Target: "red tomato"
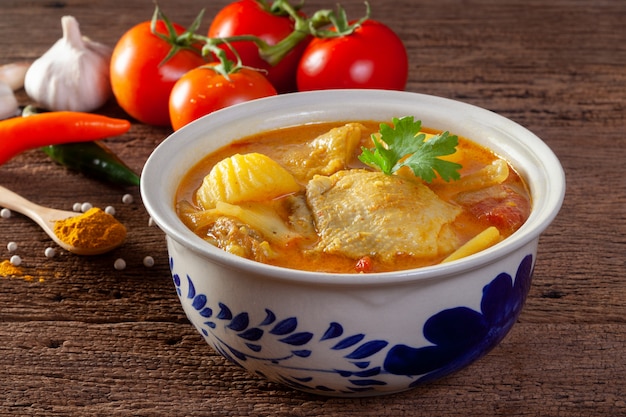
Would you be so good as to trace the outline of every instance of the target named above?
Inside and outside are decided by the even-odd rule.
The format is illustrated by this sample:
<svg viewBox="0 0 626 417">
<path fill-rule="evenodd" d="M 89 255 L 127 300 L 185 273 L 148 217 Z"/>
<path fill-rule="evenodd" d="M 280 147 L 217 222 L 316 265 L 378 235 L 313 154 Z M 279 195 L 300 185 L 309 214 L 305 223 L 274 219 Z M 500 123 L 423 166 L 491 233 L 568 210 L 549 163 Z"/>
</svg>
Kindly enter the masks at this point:
<svg viewBox="0 0 626 417">
<path fill-rule="evenodd" d="M 408 77 L 408 59 L 406 50 L 402 41 L 390 28 L 379 22 L 372 20 L 366 20 L 355 31 L 348 35 L 331 38 L 314 38 L 307 47 L 301 59 L 297 73 L 297 85 L 299 91 L 304 91 L 325 89 L 356 88 L 401 90 L 405 88 Z"/>
<path fill-rule="evenodd" d="M 216 64 L 210 64 L 189 71 L 178 80 L 172 89 L 169 100 L 169 111 L 172 127 L 176 130 L 198 118 L 217 110 L 239 103 L 259 98 L 276 95 L 276 90 L 266 77 L 257 71 L 247 68 L 243 68 L 229 75 L 230 81 L 210 67 Z"/>
<path fill-rule="evenodd" d="M 485 220 L 491 225 L 506 233 L 511 233 L 519 228 L 526 221 L 530 214 L 531 206 L 529 201 L 521 194 L 510 187 L 503 185 L 490 187 L 491 194 L 484 194 L 485 197 L 477 201 L 471 202 L 468 206 L 469 211 L 475 215 L 478 219 Z M 480 192 L 477 192 L 477 196 L 484 195 Z"/>
<path fill-rule="evenodd" d="M 223 38 L 241 35 L 254 35 L 262 39 L 270 45 L 274 45 L 293 32 L 294 28 L 294 21 L 288 16 L 275 15 L 268 11 L 258 2 L 254 0 L 239 0 L 228 5 L 217 14 L 210 25 L 208 32 L 208 38 Z M 258 48 L 252 41 L 240 41 L 231 43 L 246 66 L 267 71 L 266 76 L 280 93 L 294 91 L 296 87 L 296 72 L 299 60 L 310 38 L 310 36 L 301 41 L 276 65 L 272 66 L 259 56 Z M 237 59 L 227 46 L 221 45 L 223 49 L 227 51 L 227 55 L 232 61 Z"/>
<path fill-rule="evenodd" d="M 169 125 L 170 121 L 168 110 L 168 103 L 170 92 L 175 83 L 184 73 L 207 62 L 199 52 L 188 49 L 181 49 L 167 61 L 163 62 L 172 48 L 171 44 L 151 33 L 150 22 L 143 22 L 133 27 L 120 38 L 113 51 L 110 68 L 110 75 L 113 92 L 119 105 L 131 116 L 144 123 L 164 126 Z M 167 34 L 167 29 L 163 21 L 159 20 L 156 26 L 157 33 Z M 178 34 L 184 34 L 185 30 L 181 25 L 172 24 Z"/>
</svg>

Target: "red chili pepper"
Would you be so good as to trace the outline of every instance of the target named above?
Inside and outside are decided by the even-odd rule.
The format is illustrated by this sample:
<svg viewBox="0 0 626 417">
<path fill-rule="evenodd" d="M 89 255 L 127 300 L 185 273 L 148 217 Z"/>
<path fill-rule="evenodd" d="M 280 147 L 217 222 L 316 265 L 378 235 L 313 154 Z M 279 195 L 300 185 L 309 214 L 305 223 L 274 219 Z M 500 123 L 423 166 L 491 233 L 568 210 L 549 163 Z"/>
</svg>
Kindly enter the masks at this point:
<svg viewBox="0 0 626 417">
<path fill-rule="evenodd" d="M 365 256 L 357 260 L 355 267 L 356 272 L 363 272 L 365 273 L 372 272 L 373 268 L 373 263 L 372 259 L 368 256 Z"/>
<path fill-rule="evenodd" d="M 53 145 L 65 143 L 82 142 L 98 140 L 122 134 L 130 129 L 131 123 L 127 120 L 108 117 L 91 113 L 63 111 L 36 114 L 26 117 L 17 117 L 0 121 L 0 165 L 6 162 L 23 151 L 49 145 Z"/>
</svg>

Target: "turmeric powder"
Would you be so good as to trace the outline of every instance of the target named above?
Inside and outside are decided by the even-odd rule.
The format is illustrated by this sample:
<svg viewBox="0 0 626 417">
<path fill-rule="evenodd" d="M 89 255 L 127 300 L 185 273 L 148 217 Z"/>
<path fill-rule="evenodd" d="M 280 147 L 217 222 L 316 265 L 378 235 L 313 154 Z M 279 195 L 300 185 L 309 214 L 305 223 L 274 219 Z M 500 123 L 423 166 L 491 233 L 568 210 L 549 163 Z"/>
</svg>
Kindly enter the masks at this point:
<svg viewBox="0 0 626 417">
<path fill-rule="evenodd" d="M 88 249 L 103 248 L 113 246 L 122 243 L 126 236 L 126 228 L 111 215 L 98 208 L 92 208 L 81 215 L 65 219 L 56 221 L 54 227 L 54 231 L 57 237 L 62 241 L 77 248 Z"/>
<path fill-rule="evenodd" d="M 33 281 L 34 277 L 29 274 L 25 274 L 22 268 L 13 264 L 10 260 L 3 260 L 0 264 L 0 277 L 11 278 L 9 277 L 16 278 L 21 278 L 27 281 Z M 45 278 L 40 277 L 38 282 L 43 282 Z"/>
<path fill-rule="evenodd" d="M 22 271 L 20 267 L 14 266 L 9 260 L 5 260 L 1 262 L 0 263 L 0 276 L 6 277 L 10 277 L 13 276 L 13 277 L 22 275 Z"/>
</svg>

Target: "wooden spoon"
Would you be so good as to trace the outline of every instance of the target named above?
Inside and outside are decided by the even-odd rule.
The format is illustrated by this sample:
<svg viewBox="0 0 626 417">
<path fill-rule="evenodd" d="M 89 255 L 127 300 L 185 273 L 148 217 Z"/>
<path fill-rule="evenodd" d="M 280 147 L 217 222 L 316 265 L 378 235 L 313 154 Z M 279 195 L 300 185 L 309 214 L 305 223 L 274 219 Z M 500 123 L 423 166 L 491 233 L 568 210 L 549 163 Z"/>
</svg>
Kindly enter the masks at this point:
<svg viewBox="0 0 626 417">
<path fill-rule="evenodd" d="M 14 192 L 4 187 L 0 186 L 0 206 L 5 207 L 9 209 L 20 213 L 28 217 L 39 225 L 59 246 L 68 251 L 80 255 L 96 255 L 108 252 L 122 244 L 124 239 L 110 244 L 93 247 L 78 247 L 67 243 L 60 239 L 55 233 L 54 228 L 56 221 L 63 220 L 79 215 L 72 211 L 67 211 L 49 208 L 34 203 L 28 200 Z"/>
</svg>

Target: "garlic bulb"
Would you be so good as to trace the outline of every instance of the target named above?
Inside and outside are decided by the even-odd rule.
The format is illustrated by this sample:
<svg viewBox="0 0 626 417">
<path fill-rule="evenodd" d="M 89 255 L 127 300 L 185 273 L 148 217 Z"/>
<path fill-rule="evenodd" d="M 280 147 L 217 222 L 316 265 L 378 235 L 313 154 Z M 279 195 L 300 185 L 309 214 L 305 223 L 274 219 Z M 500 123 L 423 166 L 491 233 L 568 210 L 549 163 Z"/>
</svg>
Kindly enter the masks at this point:
<svg viewBox="0 0 626 417">
<path fill-rule="evenodd" d="M 50 110 L 64 110 L 89 112 L 101 107 L 110 97 L 112 93 L 109 75 L 109 65 L 112 52 L 112 48 L 93 41 L 81 35 L 77 20 L 71 16 L 64 16 L 61 20 L 63 31 L 63 37 L 56 42 L 52 47 L 31 65 L 25 76 L 24 87 L 28 96 L 42 106 Z"/>
<path fill-rule="evenodd" d="M 10 85 L 4 82 L 0 81 L 0 120 L 7 118 L 16 116 L 18 112 L 18 103 L 16 98 Z"/>
</svg>

